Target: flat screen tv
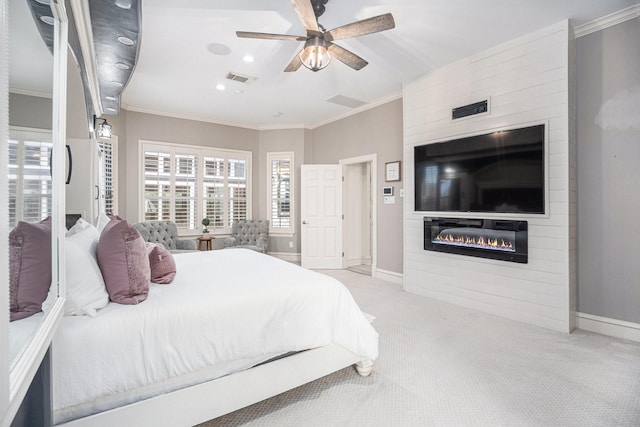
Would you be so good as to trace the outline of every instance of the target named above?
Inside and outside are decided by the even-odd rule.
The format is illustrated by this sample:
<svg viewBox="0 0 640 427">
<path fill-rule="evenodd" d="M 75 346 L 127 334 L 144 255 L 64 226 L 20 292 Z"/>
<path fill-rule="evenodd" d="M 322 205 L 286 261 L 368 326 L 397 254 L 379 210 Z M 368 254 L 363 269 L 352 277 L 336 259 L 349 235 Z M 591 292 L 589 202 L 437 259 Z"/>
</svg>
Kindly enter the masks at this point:
<svg viewBox="0 0 640 427">
<path fill-rule="evenodd" d="M 415 210 L 437 212 L 469 212 L 545 214 L 545 124 L 533 126 L 507 130 L 418 146 L 414 147 L 415 195 Z"/>
</svg>

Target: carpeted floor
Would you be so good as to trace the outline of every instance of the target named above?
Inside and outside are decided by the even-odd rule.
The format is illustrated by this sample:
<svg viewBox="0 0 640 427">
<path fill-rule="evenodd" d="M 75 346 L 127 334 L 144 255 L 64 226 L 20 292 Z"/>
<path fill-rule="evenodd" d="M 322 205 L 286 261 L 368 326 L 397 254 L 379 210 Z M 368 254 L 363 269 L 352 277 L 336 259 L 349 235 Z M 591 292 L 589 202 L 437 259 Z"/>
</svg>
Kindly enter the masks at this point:
<svg viewBox="0 0 640 427">
<path fill-rule="evenodd" d="M 201 427 L 229 426 L 524 426 L 640 426 L 640 344 L 581 331 L 568 335 L 504 319 L 406 293 L 399 286 L 345 270 L 324 272 L 346 283 L 362 310 L 375 316 L 374 326 L 380 334 L 380 354 L 371 377 L 363 378 L 349 368 L 257 404 L 205 423 Z"/>
</svg>

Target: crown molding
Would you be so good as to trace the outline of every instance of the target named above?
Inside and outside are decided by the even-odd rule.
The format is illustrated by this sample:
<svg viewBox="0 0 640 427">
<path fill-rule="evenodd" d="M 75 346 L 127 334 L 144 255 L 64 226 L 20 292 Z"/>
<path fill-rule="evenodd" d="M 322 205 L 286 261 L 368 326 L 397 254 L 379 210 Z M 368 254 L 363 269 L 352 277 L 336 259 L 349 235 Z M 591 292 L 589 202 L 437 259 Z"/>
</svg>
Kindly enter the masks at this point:
<svg viewBox="0 0 640 427">
<path fill-rule="evenodd" d="M 9 93 L 12 94 L 16 94 L 35 97 L 52 99 L 53 98 L 53 94 L 49 92 L 43 92 L 17 88 L 10 87 L 9 89 Z"/>
<path fill-rule="evenodd" d="M 302 129 L 312 130 L 319 127 L 323 126 L 379 106 L 398 99 L 402 98 L 402 90 L 370 103 L 329 119 L 317 123 L 313 125 L 299 124 L 258 125 L 251 125 L 244 123 L 227 122 L 213 119 L 209 117 L 179 114 L 144 108 L 129 105 L 122 103 L 121 108 L 127 111 L 156 115 L 166 117 L 203 122 L 221 125 L 248 129 L 260 131 L 265 130 L 279 130 Z"/>
<path fill-rule="evenodd" d="M 640 16 L 640 3 L 602 17 L 587 23 L 579 25 L 574 28 L 575 37 L 578 38 L 604 29 L 638 17 Z"/>
<path fill-rule="evenodd" d="M 248 129 L 253 130 L 260 130 L 260 128 L 255 126 L 244 123 L 226 122 L 212 119 L 208 117 L 191 115 L 174 113 L 138 107 L 129 105 L 122 103 L 121 108 L 127 111 L 135 112 L 154 115 L 179 119 L 196 121 L 221 125 Z"/>
</svg>

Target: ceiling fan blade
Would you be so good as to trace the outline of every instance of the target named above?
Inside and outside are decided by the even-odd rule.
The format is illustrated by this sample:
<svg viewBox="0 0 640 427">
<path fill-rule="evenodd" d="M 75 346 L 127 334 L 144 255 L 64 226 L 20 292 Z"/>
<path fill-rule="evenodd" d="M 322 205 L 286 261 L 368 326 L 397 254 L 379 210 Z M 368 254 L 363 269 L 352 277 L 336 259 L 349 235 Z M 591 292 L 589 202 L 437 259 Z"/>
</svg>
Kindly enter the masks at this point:
<svg viewBox="0 0 640 427">
<path fill-rule="evenodd" d="M 314 10 L 310 0 L 291 0 L 295 11 L 298 17 L 306 30 L 320 32 Z"/>
<path fill-rule="evenodd" d="M 359 70 L 365 67 L 368 63 L 367 61 L 355 54 L 337 45 L 330 43 L 328 49 L 330 55 L 355 70 Z"/>
<path fill-rule="evenodd" d="M 395 22 L 391 13 L 387 13 L 382 15 L 362 20 L 333 29 L 325 33 L 325 41 L 330 42 L 330 41 L 365 35 L 395 28 Z"/>
<path fill-rule="evenodd" d="M 253 32 L 237 31 L 236 33 L 237 37 L 243 38 L 262 39 L 282 40 L 297 41 L 305 41 L 307 37 L 303 36 L 299 36 L 278 34 L 264 33 Z"/>
<path fill-rule="evenodd" d="M 284 72 L 293 72 L 298 70 L 302 64 L 302 62 L 300 58 L 300 53 L 299 51 L 285 69 Z"/>
</svg>

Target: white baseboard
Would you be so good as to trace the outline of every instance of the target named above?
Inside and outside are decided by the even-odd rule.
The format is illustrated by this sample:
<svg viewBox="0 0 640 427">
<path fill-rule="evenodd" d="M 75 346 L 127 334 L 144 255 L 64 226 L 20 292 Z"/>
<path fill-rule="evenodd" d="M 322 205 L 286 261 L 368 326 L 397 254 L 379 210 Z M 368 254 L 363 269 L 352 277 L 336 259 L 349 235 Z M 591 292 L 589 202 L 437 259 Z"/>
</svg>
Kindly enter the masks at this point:
<svg viewBox="0 0 640 427">
<path fill-rule="evenodd" d="M 396 284 L 403 285 L 403 274 L 401 273 L 394 272 L 376 268 L 375 271 L 372 271 L 372 277 L 376 278 Z"/>
<path fill-rule="evenodd" d="M 274 252 L 270 252 L 267 254 L 286 261 L 295 263 L 300 264 L 301 260 L 301 254 L 297 253 L 288 253 Z"/>
<path fill-rule="evenodd" d="M 640 324 L 583 313 L 576 313 L 577 321 L 577 327 L 584 330 L 624 339 L 640 342 Z"/>
</svg>

